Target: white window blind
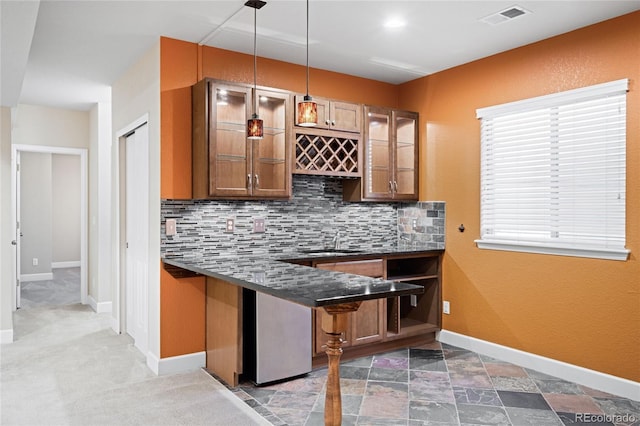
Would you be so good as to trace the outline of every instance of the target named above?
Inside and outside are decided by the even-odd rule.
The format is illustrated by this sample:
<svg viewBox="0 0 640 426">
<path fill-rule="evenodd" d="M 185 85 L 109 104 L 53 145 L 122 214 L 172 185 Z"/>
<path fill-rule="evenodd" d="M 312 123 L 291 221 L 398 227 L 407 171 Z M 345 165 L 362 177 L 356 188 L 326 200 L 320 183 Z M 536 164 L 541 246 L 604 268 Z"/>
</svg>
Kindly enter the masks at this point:
<svg viewBox="0 0 640 426">
<path fill-rule="evenodd" d="M 625 260 L 629 254 L 625 247 L 626 124 L 626 93 L 628 89 L 628 79 L 476 110 L 481 120 L 481 238 L 475 242 L 482 248 Z"/>
</svg>

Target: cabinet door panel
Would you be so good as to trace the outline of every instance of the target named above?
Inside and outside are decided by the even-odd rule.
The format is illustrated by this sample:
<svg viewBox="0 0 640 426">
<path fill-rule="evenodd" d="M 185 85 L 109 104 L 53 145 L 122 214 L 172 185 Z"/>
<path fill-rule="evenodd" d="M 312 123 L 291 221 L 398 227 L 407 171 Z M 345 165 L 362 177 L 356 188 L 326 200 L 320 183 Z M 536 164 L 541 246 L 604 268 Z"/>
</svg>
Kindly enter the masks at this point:
<svg viewBox="0 0 640 426">
<path fill-rule="evenodd" d="M 317 106 L 317 110 L 318 122 L 315 128 L 326 129 L 330 129 L 330 108 L 328 100 L 315 99 Z"/>
<path fill-rule="evenodd" d="M 361 128 L 361 109 L 360 105 L 351 103 L 332 101 L 330 104 L 331 127 L 335 130 L 353 132 L 360 132 Z"/>
<path fill-rule="evenodd" d="M 257 90 L 258 102 L 258 114 L 263 121 L 264 135 L 263 139 L 253 141 L 252 148 L 253 162 L 252 166 L 253 178 L 252 194 L 256 196 L 273 197 L 290 195 L 290 154 L 286 140 L 287 130 L 287 122 L 290 113 L 289 108 L 290 99 L 288 94 Z"/>
<path fill-rule="evenodd" d="M 210 140 L 210 160 L 211 164 L 210 185 L 209 191 L 212 196 L 226 195 L 233 196 L 247 196 L 250 192 L 247 176 L 250 172 L 248 164 L 250 149 L 246 136 L 246 123 L 248 114 L 250 91 L 247 89 L 215 84 L 212 87 L 212 120 L 210 125 L 215 129 Z"/>
<path fill-rule="evenodd" d="M 404 195 L 411 196 L 416 193 L 414 184 L 415 180 L 414 170 L 410 169 L 408 170 L 398 170 L 396 176 L 396 184 L 395 188 L 396 194 L 396 198 Z"/>
<path fill-rule="evenodd" d="M 235 190 L 246 191 L 248 178 L 247 177 L 247 167 L 246 160 L 242 159 L 236 159 L 220 157 L 219 156 L 216 162 L 215 177 L 215 190 L 219 192 L 222 191 L 231 191 Z"/>
<path fill-rule="evenodd" d="M 387 109 L 372 107 L 368 107 L 365 109 L 366 121 L 365 134 L 364 177 L 364 198 L 373 199 L 386 199 L 391 197 L 391 188 L 390 183 L 393 179 L 391 164 L 390 115 Z"/>
<path fill-rule="evenodd" d="M 363 301 L 357 312 L 353 312 L 351 338 L 351 344 L 355 346 L 357 345 L 370 343 L 382 340 L 384 336 L 386 312 L 385 311 L 385 299 Z"/>
<path fill-rule="evenodd" d="M 418 177 L 417 173 L 418 163 L 418 142 L 417 133 L 418 117 L 416 113 L 404 111 L 393 111 L 393 127 L 392 132 L 395 146 L 394 159 L 395 174 L 394 183 L 394 199 L 409 200 L 418 198 Z"/>
</svg>

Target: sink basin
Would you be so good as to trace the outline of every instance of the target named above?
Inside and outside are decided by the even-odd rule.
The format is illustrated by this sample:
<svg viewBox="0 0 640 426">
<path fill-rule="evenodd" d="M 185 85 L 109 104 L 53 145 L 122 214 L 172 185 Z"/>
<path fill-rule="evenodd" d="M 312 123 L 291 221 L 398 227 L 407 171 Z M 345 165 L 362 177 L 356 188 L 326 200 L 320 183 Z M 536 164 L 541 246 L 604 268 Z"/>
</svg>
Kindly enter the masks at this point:
<svg viewBox="0 0 640 426">
<path fill-rule="evenodd" d="M 361 250 L 349 249 L 338 249 L 327 248 L 323 249 L 315 249 L 301 250 L 299 251 L 306 254 L 329 255 L 350 254 L 357 253 L 361 253 Z"/>
</svg>

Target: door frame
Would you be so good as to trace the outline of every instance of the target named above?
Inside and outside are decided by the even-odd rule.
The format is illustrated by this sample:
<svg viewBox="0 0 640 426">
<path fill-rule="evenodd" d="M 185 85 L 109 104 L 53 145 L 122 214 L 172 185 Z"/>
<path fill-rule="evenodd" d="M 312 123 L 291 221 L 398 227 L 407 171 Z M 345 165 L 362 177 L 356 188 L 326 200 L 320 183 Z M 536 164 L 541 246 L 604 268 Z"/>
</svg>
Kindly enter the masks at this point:
<svg viewBox="0 0 640 426">
<path fill-rule="evenodd" d="M 81 292 L 80 296 L 82 304 L 87 304 L 88 292 L 87 275 L 88 231 L 87 227 L 88 221 L 88 168 L 87 164 L 88 158 L 88 150 L 84 148 L 76 148 L 20 144 L 13 144 L 11 155 L 11 192 L 13 235 L 15 241 L 19 238 L 17 226 L 18 219 L 17 214 L 17 164 L 19 152 L 30 152 L 51 154 L 75 155 L 80 157 L 80 262 Z M 13 270 L 12 301 L 13 310 L 17 310 L 17 284 L 20 272 L 19 265 L 17 264 L 18 248 L 14 252 L 13 256 L 14 266 Z"/>
<path fill-rule="evenodd" d="M 121 334 L 126 332 L 126 312 L 125 297 L 126 293 L 125 284 L 126 264 L 125 260 L 126 256 L 126 215 L 124 199 L 126 186 L 125 167 L 126 169 L 125 149 L 124 145 L 126 141 L 126 137 L 140 127 L 146 124 L 149 125 L 149 114 L 147 113 L 135 120 L 118 131 L 115 136 L 115 142 L 113 146 L 114 153 L 113 157 L 115 161 L 114 174 L 114 186 L 116 195 L 113 200 L 115 214 L 114 216 L 114 229 L 117 243 L 114 244 L 115 282 L 115 295 L 114 299 L 117 303 L 114 321 L 112 328 L 115 332 Z"/>
</svg>

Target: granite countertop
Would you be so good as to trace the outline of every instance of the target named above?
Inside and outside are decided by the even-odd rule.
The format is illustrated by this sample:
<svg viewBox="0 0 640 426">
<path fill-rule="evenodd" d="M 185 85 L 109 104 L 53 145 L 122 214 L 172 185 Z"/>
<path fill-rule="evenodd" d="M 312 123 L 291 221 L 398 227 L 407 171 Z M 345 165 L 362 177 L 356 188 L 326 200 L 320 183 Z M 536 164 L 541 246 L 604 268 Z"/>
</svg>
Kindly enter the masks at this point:
<svg viewBox="0 0 640 426">
<path fill-rule="evenodd" d="M 422 293 L 424 288 L 418 285 L 319 269 L 287 262 L 293 260 L 341 259 L 384 256 L 382 255 L 439 254 L 444 250 L 435 250 L 372 248 L 356 252 L 330 253 L 325 251 L 313 253 L 293 251 L 259 256 L 251 255 L 229 257 L 205 256 L 190 253 L 162 257 L 165 264 L 195 273 L 220 279 L 242 287 L 261 292 L 309 307 L 320 307 L 360 301 Z"/>
</svg>

